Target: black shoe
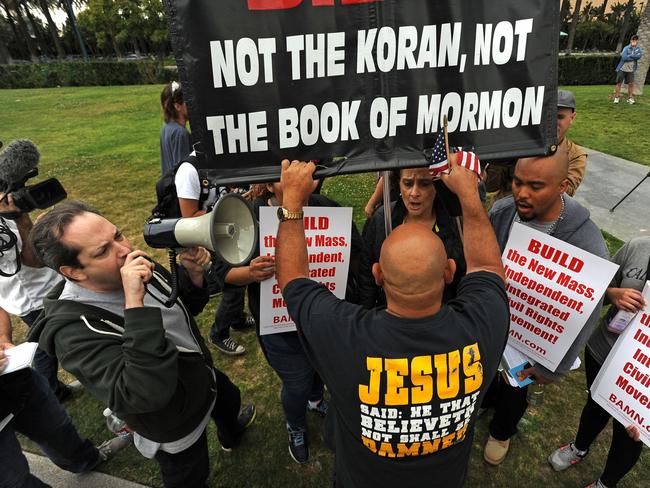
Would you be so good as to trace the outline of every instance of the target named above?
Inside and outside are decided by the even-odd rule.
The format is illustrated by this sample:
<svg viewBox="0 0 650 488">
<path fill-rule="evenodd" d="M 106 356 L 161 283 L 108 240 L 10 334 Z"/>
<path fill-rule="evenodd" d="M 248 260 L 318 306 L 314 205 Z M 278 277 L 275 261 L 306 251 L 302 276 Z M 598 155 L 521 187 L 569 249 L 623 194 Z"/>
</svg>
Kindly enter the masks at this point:
<svg viewBox="0 0 650 488">
<path fill-rule="evenodd" d="M 307 432 L 303 429 L 294 429 L 287 425 L 287 428 L 289 436 L 289 452 L 291 456 L 296 463 L 303 464 L 307 462 L 309 458 L 309 452 L 307 440 Z"/>
<path fill-rule="evenodd" d="M 231 329 L 238 331 L 243 331 L 256 328 L 256 324 L 255 320 L 251 315 L 246 315 L 243 319 L 235 323 L 231 323 Z"/>
<path fill-rule="evenodd" d="M 82 384 L 77 380 L 76 380 L 67 385 L 59 381 L 59 387 L 56 396 L 60 403 L 66 402 L 71 399 L 84 389 Z"/>
<path fill-rule="evenodd" d="M 234 356 L 238 356 L 243 354 L 247 351 L 243 346 L 239 344 L 230 337 L 223 339 L 218 339 L 210 337 L 209 342 L 217 348 L 221 352 L 228 355 Z"/>
<path fill-rule="evenodd" d="M 239 434 L 233 445 L 228 445 L 228 443 L 224 443 L 218 433 L 218 437 L 221 443 L 223 451 L 230 452 L 236 445 L 246 429 L 253 423 L 256 418 L 256 408 L 254 404 L 250 404 L 241 408 L 238 417 L 238 422 L 241 427 L 241 429 Z"/>
<path fill-rule="evenodd" d="M 243 430 L 247 429 L 254 421 L 256 418 L 256 408 L 254 404 L 250 404 L 241 408 L 238 417 L 238 421 Z"/>
</svg>

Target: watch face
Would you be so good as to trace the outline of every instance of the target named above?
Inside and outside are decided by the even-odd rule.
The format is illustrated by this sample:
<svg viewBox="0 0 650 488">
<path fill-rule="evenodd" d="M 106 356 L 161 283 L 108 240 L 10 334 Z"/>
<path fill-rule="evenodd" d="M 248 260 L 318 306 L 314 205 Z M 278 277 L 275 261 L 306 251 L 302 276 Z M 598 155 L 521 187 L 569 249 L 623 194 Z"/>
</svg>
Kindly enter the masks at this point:
<svg viewBox="0 0 650 488">
<path fill-rule="evenodd" d="M 285 215 L 284 214 L 284 209 L 281 207 L 279 207 L 277 211 L 277 215 L 279 220 L 281 221 L 284 220 Z"/>
</svg>

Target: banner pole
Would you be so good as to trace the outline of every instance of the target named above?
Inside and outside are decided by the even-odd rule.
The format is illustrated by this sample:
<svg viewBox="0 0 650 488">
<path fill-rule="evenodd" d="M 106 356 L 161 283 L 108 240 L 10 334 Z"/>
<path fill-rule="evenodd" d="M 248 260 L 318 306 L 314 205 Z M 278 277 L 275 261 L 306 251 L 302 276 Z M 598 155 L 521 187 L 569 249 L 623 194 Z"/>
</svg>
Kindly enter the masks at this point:
<svg viewBox="0 0 650 488">
<path fill-rule="evenodd" d="M 387 238 L 391 231 L 392 233 L 392 212 L 390 194 L 390 183 L 391 171 L 383 171 L 381 173 L 383 180 L 383 198 L 384 216 L 385 234 Z"/>
</svg>

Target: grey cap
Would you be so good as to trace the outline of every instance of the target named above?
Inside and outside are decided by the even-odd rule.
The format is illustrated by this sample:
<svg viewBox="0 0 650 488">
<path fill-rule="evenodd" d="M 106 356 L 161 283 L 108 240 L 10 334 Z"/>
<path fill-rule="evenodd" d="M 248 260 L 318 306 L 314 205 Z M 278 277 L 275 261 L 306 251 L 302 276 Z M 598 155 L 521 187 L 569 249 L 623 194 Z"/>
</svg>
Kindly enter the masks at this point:
<svg viewBox="0 0 650 488">
<path fill-rule="evenodd" d="M 575 110 L 576 108 L 576 103 L 574 94 L 570 91 L 564 90 L 558 90 L 558 94 L 557 107 L 560 108 L 569 108 Z"/>
</svg>

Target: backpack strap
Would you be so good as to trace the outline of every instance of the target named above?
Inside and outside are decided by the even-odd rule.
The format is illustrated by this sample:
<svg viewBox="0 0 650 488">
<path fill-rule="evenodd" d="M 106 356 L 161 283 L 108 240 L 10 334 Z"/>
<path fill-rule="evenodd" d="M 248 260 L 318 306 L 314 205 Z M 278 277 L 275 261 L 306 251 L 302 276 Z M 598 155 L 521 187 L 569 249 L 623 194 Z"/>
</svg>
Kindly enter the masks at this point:
<svg viewBox="0 0 650 488">
<path fill-rule="evenodd" d="M 202 169 L 198 167 L 199 159 L 197 156 L 190 154 L 186 159 L 179 164 L 179 167 L 183 162 L 187 162 L 193 165 L 197 171 L 199 178 L 201 189 L 198 204 L 200 209 L 203 205 L 203 204 L 210 194 L 210 189 L 216 187 L 210 180 L 207 174 L 207 170 Z"/>
</svg>

